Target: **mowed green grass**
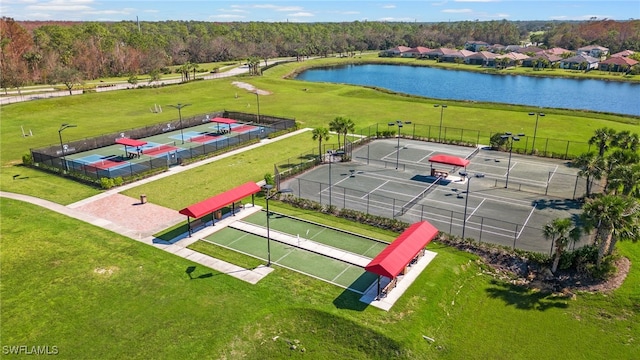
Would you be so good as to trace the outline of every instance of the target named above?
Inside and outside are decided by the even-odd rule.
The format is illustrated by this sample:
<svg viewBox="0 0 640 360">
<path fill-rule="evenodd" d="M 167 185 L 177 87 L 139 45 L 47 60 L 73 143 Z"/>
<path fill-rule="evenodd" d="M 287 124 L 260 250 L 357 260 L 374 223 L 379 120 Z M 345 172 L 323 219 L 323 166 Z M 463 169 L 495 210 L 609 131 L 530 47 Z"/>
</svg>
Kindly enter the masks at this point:
<svg viewBox="0 0 640 360">
<path fill-rule="evenodd" d="M 604 358 L 633 359 L 640 351 L 637 339 L 640 332 L 638 270 L 634 268 L 621 288 L 610 294 L 586 294 L 572 300 L 526 291 L 484 275 L 472 255 L 435 244 L 428 246 L 438 254 L 426 270 L 388 313 L 358 302 L 359 295 L 276 266 L 275 271 L 254 286 L 154 248 L 28 204 L 2 198 L 3 232 L 1 243 L 2 282 L 0 289 L 2 300 L 2 346 L 32 344 L 57 346 L 63 359 L 93 358 L 110 359 L 135 358 L 229 359 L 330 358 L 372 359 L 552 359 L 561 353 L 564 359 Z M 640 260 L 640 252 L 635 244 L 621 243 L 620 250 L 636 264 Z M 188 267 L 196 265 L 192 281 L 185 272 Z M 298 350 L 291 350 L 287 341 L 298 343 Z M 429 344 L 421 335 L 435 338 L 435 343 Z"/>
<path fill-rule="evenodd" d="M 559 299 L 500 283 L 492 283 L 471 255 L 433 244 L 429 247 L 439 254 L 419 279 L 389 312 L 363 307 L 356 296 L 337 287 L 279 268 L 255 286 L 198 266 L 191 281 L 184 272 L 193 263 L 117 235 L 29 205 L 4 199 L 0 200 L 2 223 L 1 254 L 1 345 L 57 345 L 63 358 L 148 358 L 225 358 L 229 359 L 300 358 L 523 359 L 564 357 L 568 359 L 599 358 L 633 359 L 639 352 L 640 272 L 635 265 L 622 287 L 611 294 L 584 294 L 573 300 Z M 253 111 L 255 97 L 230 84 L 234 81 L 245 81 L 273 93 L 260 99 L 262 113 L 296 118 L 305 127 L 325 126 L 336 116 L 352 117 L 358 128 L 395 119 L 399 113 L 416 115 L 408 120 L 436 126 L 440 117 L 431 100 L 397 95 L 349 86 L 283 80 L 282 76 L 304 64 L 289 64 L 269 70 L 260 78 L 240 77 L 153 89 L 94 94 L 3 106 L 0 124 L 0 190 L 35 195 L 67 205 L 100 191 L 45 173 L 15 165 L 29 148 L 57 143 L 59 123 L 68 122 L 79 125 L 63 132 L 64 139 L 77 139 L 177 118 L 165 105 L 162 114 L 150 114 L 152 104 L 193 103 L 182 116 L 220 109 Z M 259 181 L 280 160 L 317 146 L 309 134 L 276 142 L 275 150 L 267 145 L 224 166 L 217 162 L 195 170 L 173 180 L 131 190 L 132 194 L 147 193 L 150 201 L 177 209 L 247 181 Z M 538 128 L 538 136 L 585 142 L 595 129 L 604 126 L 640 132 L 636 118 L 546 109 L 546 124 Z M 489 130 L 532 128 L 535 118 L 527 115 L 529 108 L 448 102 L 446 116 L 460 127 L 477 128 L 479 123 Z M 274 210 L 389 241 L 398 235 L 272 202 Z M 636 265 L 640 259 L 638 244 L 620 243 L 620 251 Z M 306 353 L 291 351 L 286 340 L 298 340 Z M 21 138 L 20 124 L 34 132 L 34 137 Z M 238 255 L 239 263 L 251 263 L 256 260 Z M 430 345 L 421 335 L 433 337 L 437 342 Z"/>
<path fill-rule="evenodd" d="M 440 110 L 432 105 L 443 101 L 402 95 L 356 86 L 288 80 L 285 76 L 301 68 L 314 65 L 345 63 L 349 60 L 323 59 L 296 63 L 283 64 L 268 70 L 260 77 L 243 76 L 196 82 L 159 88 L 116 91 L 11 104 L 2 107 L 2 120 L 0 124 L 0 147 L 2 174 L 1 190 L 26 193 L 62 203 L 68 203 L 85 198 L 89 190 L 71 180 L 64 184 L 71 196 L 50 191 L 46 185 L 31 181 L 27 187 L 10 181 L 12 175 L 26 171 L 14 167 L 31 148 L 59 144 L 58 130 L 61 123 L 71 123 L 79 126 L 66 129 L 61 133 L 65 142 L 173 120 L 179 117 L 176 110 L 166 105 L 180 103 L 193 104 L 183 109 L 182 117 L 222 110 L 257 112 L 255 95 L 233 85 L 233 81 L 244 81 L 271 93 L 260 97 L 261 113 L 265 114 L 294 118 L 304 127 L 328 126 L 329 122 L 338 116 L 350 117 L 356 125 L 357 131 L 398 118 L 398 114 L 418 125 L 439 126 Z M 447 101 L 448 107 L 444 115 L 444 126 L 498 132 L 508 130 L 532 133 L 536 118 L 528 115 L 529 107 Z M 640 132 L 640 120 L 634 117 L 553 109 L 544 109 L 547 115 L 539 125 L 537 135 L 539 139 L 546 138 L 584 142 L 592 135 L 595 129 L 607 126 L 622 131 Z M 560 141 L 552 151 L 564 153 L 566 144 Z M 157 104 L 163 107 L 163 113 L 151 113 L 149 109 Z M 52 175 L 41 173 L 43 182 L 55 182 Z M 21 127 L 34 133 L 33 137 L 22 137 Z M 358 60 L 377 61 L 375 55 Z M 266 156 L 262 159 L 268 164 L 275 162 Z"/>
</svg>

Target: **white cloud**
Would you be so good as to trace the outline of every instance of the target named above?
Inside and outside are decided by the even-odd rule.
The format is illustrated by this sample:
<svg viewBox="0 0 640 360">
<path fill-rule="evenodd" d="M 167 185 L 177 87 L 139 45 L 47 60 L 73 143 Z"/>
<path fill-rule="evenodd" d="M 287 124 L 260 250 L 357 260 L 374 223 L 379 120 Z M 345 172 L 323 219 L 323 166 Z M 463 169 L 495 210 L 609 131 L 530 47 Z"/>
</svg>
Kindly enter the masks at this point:
<svg viewBox="0 0 640 360">
<path fill-rule="evenodd" d="M 473 3 L 482 3 L 495 2 L 499 2 L 502 0 L 454 0 L 454 2 L 458 2 Z"/>
<path fill-rule="evenodd" d="M 243 19 L 246 17 L 242 15 L 228 14 L 219 14 L 217 15 L 213 15 L 209 16 L 209 19 L 215 19 L 230 20 L 234 20 Z"/>
<path fill-rule="evenodd" d="M 389 22 L 412 22 L 416 20 L 415 18 L 411 18 L 407 17 L 399 18 L 389 17 L 386 17 L 378 19 L 378 21 Z"/>
<path fill-rule="evenodd" d="M 92 9 L 89 5 L 95 2 L 92 0 L 52 0 L 52 1 L 40 3 L 34 3 L 30 2 L 28 3 L 33 4 L 26 7 L 29 11 L 88 11 Z"/>
<path fill-rule="evenodd" d="M 471 9 L 445 9 L 441 11 L 445 13 L 471 13 L 474 11 Z"/>
<path fill-rule="evenodd" d="M 295 17 L 312 17 L 315 15 L 309 12 L 298 12 L 296 13 L 288 14 L 288 16 Z"/>
<path fill-rule="evenodd" d="M 385 5 L 383 6 L 382 7 L 382 8 L 387 9 L 391 9 L 396 8 L 396 5 Z"/>
<path fill-rule="evenodd" d="M 160 11 L 159 10 L 151 9 L 146 9 L 142 11 L 145 13 L 160 13 Z"/>
<path fill-rule="evenodd" d="M 302 11 L 304 7 L 294 6 L 279 6 L 270 4 L 267 4 L 263 5 L 255 5 L 249 6 L 253 8 L 267 9 L 284 12 L 285 11 Z M 239 6 L 237 7 L 241 7 L 243 6 Z"/>
<path fill-rule="evenodd" d="M 97 15 L 108 15 L 119 14 L 128 15 L 130 14 L 135 10 L 131 9 L 125 9 L 121 10 L 99 10 L 87 11 L 83 12 L 86 14 Z"/>
</svg>

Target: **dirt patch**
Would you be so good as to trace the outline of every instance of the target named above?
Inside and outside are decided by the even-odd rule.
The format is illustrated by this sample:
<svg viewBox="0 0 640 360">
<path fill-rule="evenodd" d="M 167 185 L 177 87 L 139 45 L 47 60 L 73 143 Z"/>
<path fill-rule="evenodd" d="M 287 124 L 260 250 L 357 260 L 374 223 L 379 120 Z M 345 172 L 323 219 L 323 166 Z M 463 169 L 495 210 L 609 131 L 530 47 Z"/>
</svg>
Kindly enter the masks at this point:
<svg viewBox="0 0 640 360">
<path fill-rule="evenodd" d="M 248 92 L 256 93 L 259 95 L 269 95 L 272 93 L 271 92 L 264 90 L 258 89 L 252 85 L 244 82 L 233 81 L 235 82 L 232 82 L 232 85 L 250 91 Z"/>
</svg>

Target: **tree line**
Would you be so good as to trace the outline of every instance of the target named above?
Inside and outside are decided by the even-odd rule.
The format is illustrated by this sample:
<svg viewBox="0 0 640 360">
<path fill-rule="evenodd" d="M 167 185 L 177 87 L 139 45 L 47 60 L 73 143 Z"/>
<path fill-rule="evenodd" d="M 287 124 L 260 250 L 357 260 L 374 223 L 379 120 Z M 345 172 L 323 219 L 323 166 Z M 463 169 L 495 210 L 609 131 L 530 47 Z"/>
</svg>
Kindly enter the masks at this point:
<svg viewBox="0 0 640 360">
<path fill-rule="evenodd" d="M 615 52 L 627 49 L 640 51 L 640 20 L 622 22 L 609 20 L 581 22 L 501 21 L 472 21 L 437 23 L 352 22 L 344 23 L 233 22 L 229 23 L 194 21 L 130 22 L 18 22 L 3 16 L 0 21 L 0 88 L 18 88 L 32 84 L 58 83 L 78 79 L 94 79 L 111 76 L 131 76 L 169 71 L 167 66 L 238 60 L 250 58 L 265 59 L 276 57 L 328 56 L 329 54 L 352 55 L 358 52 L 384 50 L 400 45 L 412 47 L 416 46 L 462 48 L 466 41 L 476 40 L 507 45 L 531 41 L 549 47 L 561 47 L 571 50 L 590 44 L 605 46 Z"/>
</svg>

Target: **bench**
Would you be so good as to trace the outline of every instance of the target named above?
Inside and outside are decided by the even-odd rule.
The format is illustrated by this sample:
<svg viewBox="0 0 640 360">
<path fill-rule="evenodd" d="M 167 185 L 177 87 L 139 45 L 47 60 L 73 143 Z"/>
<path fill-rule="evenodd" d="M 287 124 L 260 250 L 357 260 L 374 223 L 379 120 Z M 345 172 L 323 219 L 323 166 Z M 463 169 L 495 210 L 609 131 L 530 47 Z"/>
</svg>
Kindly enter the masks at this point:
<svg viewBox="0 0 640 360">
<path fill-rule="evenodd" d="M 206 221 L 203 220 L 203 218 L 199 218 L 194 220 L 189 223 L 189 229 L 192 230 L 193 230 L 201 226 L 202 226 L 206 225 Z"/>
<path fill-rule="evenodd" d="M 382 290 L 381 293 L 381 297 L 386 297 L 389 291 L 391 291 L 397 284 L 397 278 L 395 278 L 389 282 Z"/>
</svg>

